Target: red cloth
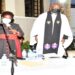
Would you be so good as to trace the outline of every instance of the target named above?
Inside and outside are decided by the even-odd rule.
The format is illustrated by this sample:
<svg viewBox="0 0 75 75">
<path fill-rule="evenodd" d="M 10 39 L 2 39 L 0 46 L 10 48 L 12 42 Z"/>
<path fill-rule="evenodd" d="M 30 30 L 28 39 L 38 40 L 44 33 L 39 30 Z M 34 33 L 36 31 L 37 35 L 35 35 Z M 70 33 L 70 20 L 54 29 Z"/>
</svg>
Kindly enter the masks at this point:
<svg viewBox="0 0 75 75">
<path fill-rule="evenodd" d="M 16 35 L 14 34 L 7 34 L 8 39 L 10 40 L 14 40 L 15 41 L 16 49 L 16 55 L 18 58 L 22 58 L 22 54 L 20 42 Z M 5 34 L 0 34 L 0 39 L 6 39 L 6 38 Z"/>
</svg>

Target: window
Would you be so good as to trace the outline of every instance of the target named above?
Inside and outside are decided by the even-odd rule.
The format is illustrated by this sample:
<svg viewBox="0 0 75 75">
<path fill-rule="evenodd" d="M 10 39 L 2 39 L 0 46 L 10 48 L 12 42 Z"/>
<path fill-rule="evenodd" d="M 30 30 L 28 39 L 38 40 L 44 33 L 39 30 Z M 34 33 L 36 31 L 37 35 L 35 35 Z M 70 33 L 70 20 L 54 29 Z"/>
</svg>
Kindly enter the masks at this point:
<svg viewBox="0 0 75 75">
<path fill-rule="evenodd" d="M 75 8 L 75 0 L 71 0 L 71 8 Z"/>
<path fill-rule="evenodd" d="M 43 11 L 43 0 L 25 0 L 25 16 L 30 17 L 35 17 L 39 16 L 39 13 L 40 15 Z"/>
</svg>

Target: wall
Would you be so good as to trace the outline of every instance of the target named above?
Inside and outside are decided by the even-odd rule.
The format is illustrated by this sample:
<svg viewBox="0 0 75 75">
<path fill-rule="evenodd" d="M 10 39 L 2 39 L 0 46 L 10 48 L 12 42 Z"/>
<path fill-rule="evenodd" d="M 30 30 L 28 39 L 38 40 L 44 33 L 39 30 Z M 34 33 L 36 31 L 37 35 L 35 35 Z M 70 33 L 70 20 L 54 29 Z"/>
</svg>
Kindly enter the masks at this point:
<svg viewBox="0 0 75 75">
<path fill-rule="evenodd" d="M 36 18 L 26 17 L 20 17 L 16 16 L 15 18 L 15 22 L 18 23 L 24 32 L 25 36 L 24 34 L 25 40 L 29 40 L 30 38 L 30 34 L 32 27 L 33 23 Z"/>
<path fill-rule="evenodd" d="M 5 0 L 5 10 L 13 12 L 16 16 L 25 16 L 25 11 L 24 4 L 24 0 Z"/>
<path fill-rule="evenodd" d="M 15 15 L 15 0 L 5 0 L 5 11 L 12 11 Z"/>
<path fill-rule="evenodd" d="M 44 9 L 44 13 L 45 12 L 49 10 L 49 4 L 50 4 L 49 0 L 43 0 Z"/>
<path fill-rule="evenodd" d="M 71 8 L 71 26 L 73 33 L 74 36 L 75 34 L 75 8 Z"/>
<path fill-rule="evenodd" d="M 15 15 L 18 16 L 25 16 L 25 9 L 24 0 L 15 0 Z"/>
</svg>

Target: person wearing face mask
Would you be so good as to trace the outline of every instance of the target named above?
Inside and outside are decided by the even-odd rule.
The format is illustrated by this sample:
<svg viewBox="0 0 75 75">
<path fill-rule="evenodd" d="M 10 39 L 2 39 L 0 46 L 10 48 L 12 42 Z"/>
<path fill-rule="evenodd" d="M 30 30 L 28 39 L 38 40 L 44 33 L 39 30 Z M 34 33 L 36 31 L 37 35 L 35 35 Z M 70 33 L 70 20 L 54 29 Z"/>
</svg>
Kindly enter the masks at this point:
<svg viewBox="0 0 75 75">
<path fill-rule="evenodd" d="M 3 54 L 7 54 L 6 55 L 8 59 L 10 54 L 11 53 L 15 54 L 17 58 L 22 58 L 22 54 L 21 49 L 20 39 L 19 38 L 23 37 L 24 34 L 22 30 L 19 25 L 13 22 L 14 18 L 13 20 L 14 16 L 14 14 L 13 13 L 9 11 L 6 11 L 2 13 L 1 16 L 2 20 L 1 18 L 0 31 L 0 58 L 2 58 Z"/>
<path fill-rule="evenodd" d="M 37 43 L 36 52 L 39 54 L 43 54 L 45 58 L 46 57 L 61 57 L 65 54 L 65 50 L 71 43 L 73 39 L 72 31 L 71 31 L 67 17 L 61 12 L 64 12 L 60 9 L 62 9 L 62 6 L 58 3 L 54 3 L 50 5 L 49 10 L 49 11 L 44 13 L 40 15 L 39 16 L 35 21 L 32 28 L 30 35 L 30 45 L 35 45 L 33 44 Z"/>
</svg>

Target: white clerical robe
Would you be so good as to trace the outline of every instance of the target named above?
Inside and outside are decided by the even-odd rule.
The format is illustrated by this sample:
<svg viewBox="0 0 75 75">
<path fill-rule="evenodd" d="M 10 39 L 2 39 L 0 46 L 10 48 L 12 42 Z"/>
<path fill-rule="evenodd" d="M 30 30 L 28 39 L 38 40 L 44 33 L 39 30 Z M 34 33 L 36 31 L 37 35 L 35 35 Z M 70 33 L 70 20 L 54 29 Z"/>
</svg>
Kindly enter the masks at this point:
<svg viewBox="0 0 75 75">
<path fill-rule="evenodd" d="M 70 45 L 73 40 L 73 38 L 72 31 L 71 31 L 67 17 L 63 14 L 61 14 L 61 28 L 60 37 L 58 50 L 57 54 L 55 53 L 51 53 L 45 54 L 43 55 L 48 57 L 53 56 L 57 56 L 62 57 L 64 55 L 65 51 L 66 48 Z M 30 45 L 34 45 L 36 42 L 35 37 L 37 34 L 38 41 L 36 49 L 36 52 L 39 54 L 43 54 L 43 49 L 44 37 L 45 23 L 47 16 L 47 12 L 42 14 L 35 20 L 35 21 L 32 28 L 30 36 Z M 61 41 L 63 37 L 63 35 L 67 35 L 68 37 L 69 38 L 65 40 L 64 44 L 63 45 Z M 54 22 L 56 15 L 54 14 L 52 14 L 52 18 L 53 22 Z"/>
</svg>

